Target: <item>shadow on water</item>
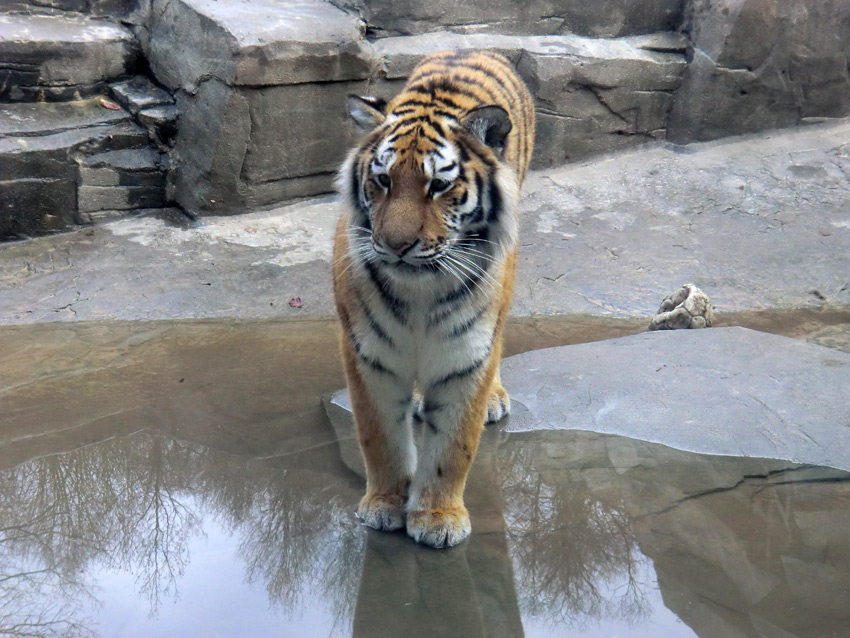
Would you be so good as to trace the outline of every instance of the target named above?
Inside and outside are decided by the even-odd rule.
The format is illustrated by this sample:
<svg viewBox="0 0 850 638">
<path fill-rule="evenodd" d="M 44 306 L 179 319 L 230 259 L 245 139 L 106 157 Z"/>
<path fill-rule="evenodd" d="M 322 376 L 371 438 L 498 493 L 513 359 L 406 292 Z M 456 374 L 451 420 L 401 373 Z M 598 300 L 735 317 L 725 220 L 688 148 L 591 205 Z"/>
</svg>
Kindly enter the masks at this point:
<svg viewBox="0 0 850 638">
<path fill-rule="evenodd" d="M 563 430 L 508 433 L 498 425 L 487 430 L 466 491 L 475 533 L 464 545 L 442 552 L 416 546 L 402 534 L 380 534 L 359 526 L 352 514 L 363 487 L 360 459 L 351 454 L 352 423 L 342 408 L 322 408 L 317 395 L 340 387 L 332 325 L 195 323 L 53 325 L 0 332 L 0 635 L 35 636 L 277 635 L 460 636 L 786 637 L 844 636 L 850 620 L 850 474 L 776 460 L 705 456 L 621 437 Z"/>
</svg>

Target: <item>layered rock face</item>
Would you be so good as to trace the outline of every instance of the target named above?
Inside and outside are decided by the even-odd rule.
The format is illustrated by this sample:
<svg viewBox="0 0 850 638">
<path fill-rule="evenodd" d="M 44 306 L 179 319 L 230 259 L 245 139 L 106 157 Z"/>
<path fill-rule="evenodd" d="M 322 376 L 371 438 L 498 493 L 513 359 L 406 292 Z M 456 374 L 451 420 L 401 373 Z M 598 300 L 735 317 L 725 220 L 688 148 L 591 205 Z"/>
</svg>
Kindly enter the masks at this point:
<svg viewBox="0 0 850 638">
<path fill-rule="evenodd" d="M 331 190 L 334 173 L 358 135 L 345 114 L 345 96 L 351 93 L 393 96 L 422 55 L 448 48 L 489 48 L 505 53 L 528 84 L 537 104 L 538 129 L 534 167 L 541 168 L 660 139 L 683 143 L 850 114 L 850 0 L 723 0 L 606 0 L 597 4 L 570 0 L 435 2 L 372 0 L 252 0 L 251 5 L 223 0 L 13 0 L 0 19 L 0 102 L 67 101 L 104 95 L 118 102 L 159 153 L 166 186 L 157 202 L 175 203 L 191 214 L 229 214 Z M 108 205 L 124 196 L 101 196 L 64 217 L 85 222 L 86 207 Z M 43 224 L 6 221 L 5 236 L 49 229 Z M 116 83 L 148 84 L 133 106 Z M 13 148 L 20 131 L 7 126 L 0 143 Z M 16 199 L 3 215 L 21 217 L 22 199 Z M 34 178 L 17 172 L 15 180 Z M 148 97 L 162 93 L 154 105 Z"/>
<path fill-rule="evenodd" d="M 814 2 L 795 0 L 691 0 L 687 5 L 681 30 L 689 34 L 692 43 L 693 57 L 684 75 L 682 86 L 676 93 L 670 118 L 669 139 L 681 143 L 714 139 L 728 135 L 796 125 L 807 118 L 844 117 L 850 113 L 850 3 L 846 0 L 821 0 Z"/>
<path fill-rule="evenodd" d="M 19 1 L 3 7 L 11 12 L 0 15 L 0 239 L 25 237 L 149 210 L 160 210 L 166 207 L 169 139 L 177 113 L 173 97 L 143 76 L 145 63 L 138 40 L 128 25 L 100 18 L 106 15 L 127 21 L 138 7 L 134 0 L 87 2 L 57 1 L 34 5 Z"/>
</svg>

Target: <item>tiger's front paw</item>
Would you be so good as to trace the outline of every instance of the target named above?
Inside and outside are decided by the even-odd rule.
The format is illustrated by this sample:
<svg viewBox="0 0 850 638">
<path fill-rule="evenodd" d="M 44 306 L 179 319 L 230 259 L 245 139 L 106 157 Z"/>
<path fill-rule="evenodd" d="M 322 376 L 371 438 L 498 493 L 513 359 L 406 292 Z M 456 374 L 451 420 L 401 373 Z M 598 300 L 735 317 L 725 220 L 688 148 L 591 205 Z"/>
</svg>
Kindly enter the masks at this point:
<svg viewBox="0 0 850 638">
<path fill-rule="evenodd" d="M 487 404 L 487 414 L 486 423 L 489 424 L 497 422 L 509 414 L 511 405 L 509 396 L 506 390 L 502 386 L 491 390 Z"/>
<path fill-rule="evenodd" d="M 468 512 L 464 507 L 447 509 L 433 509 L 413 511 L 407 513 L 407 532 L 416 542 L 436 548 L 441 548 L 455 546 L 468 537 L 471 531 L 471 526 Z"/>
<path fill-rule="evenodd" d="M 404 503 L 404 497 L 397 495 L 365 495 L 361 501 L 356 514 L 364 524 L 375 529 L 383 531 L 394 531 L 405 527 L 405 518 L 403 509 Z"/>
</svg>

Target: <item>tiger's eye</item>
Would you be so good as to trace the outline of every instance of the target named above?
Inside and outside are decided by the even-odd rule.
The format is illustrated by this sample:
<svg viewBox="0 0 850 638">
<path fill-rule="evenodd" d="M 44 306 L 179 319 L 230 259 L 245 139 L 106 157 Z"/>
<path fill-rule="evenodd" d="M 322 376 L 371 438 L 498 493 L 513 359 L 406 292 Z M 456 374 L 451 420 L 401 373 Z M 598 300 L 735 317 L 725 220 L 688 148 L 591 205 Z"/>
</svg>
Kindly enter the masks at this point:
<svg viewBox="0 0 850 638">
<path fill-rule="evenodd" d="M 449 188 L 450 184 L 447 180 L 441 179 L 440 178 L 431 180 L 430 187 L 430 191 L 433 193 L 440 193 L 444 191 Z"/>
<path fill-rule="evenodd" d="M 385 173 L 376 174 L 374 178 L 377 184 L 387 191 L 391 185 L 391 180 L 389 176 Z"/>
</svg>

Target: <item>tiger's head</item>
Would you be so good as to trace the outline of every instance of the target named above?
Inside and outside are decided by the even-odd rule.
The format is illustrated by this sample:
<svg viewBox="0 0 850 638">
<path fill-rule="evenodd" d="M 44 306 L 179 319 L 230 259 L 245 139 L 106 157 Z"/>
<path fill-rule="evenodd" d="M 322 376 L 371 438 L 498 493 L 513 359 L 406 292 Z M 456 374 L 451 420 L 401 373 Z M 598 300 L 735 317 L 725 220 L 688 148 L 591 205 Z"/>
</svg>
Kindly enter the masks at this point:
<svg viewBox="0 0 850 638">
<path fill-rule="evenodd" d="M 353 209 L 349 233 L 353 255 L 397 273 L 438 273 L 466 275 L 478 268 L 481 259 L 492 259 L 515 241 L 518 193 L 516 174 L 501 159 L 512 126 L 507 110 L 491 104 L 463 112 L 433 104 L 391 103 L 389 110 L 386 101 L 368 97 L 349 96 L 349 113 L 359 128 L 367 133 L 361 143 L 349 155 L 339 175 L 339 187 Z"/>
</svg>

